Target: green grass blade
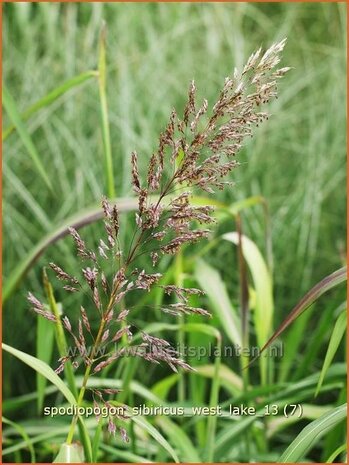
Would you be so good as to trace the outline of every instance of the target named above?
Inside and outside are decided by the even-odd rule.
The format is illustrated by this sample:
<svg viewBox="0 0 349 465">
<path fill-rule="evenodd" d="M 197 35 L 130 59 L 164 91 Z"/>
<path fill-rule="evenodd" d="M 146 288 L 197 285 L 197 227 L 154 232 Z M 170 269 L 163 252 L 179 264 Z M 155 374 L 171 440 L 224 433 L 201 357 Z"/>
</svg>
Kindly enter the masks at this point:
<svg viewBox="0 0 349 465">
<path fill-rule="evenodd" d="M 249 369 L 248 365 L 249 361 L 249 357 L 248 353 L 249 347 L 249 320 L 250 310 L 249 287 L 249 280 L 247 270 L 245 255 L 243 248 L 244 242 L 242 232 L 242 223 L 241 214 L 236 214 L 237 239 L 238 258 L 239 290 L 240 311 L 242 338 L 242 353 L 240 358 L 241 362 L 241 368 L 244 386 L 244 390 L 247 390 L 249 383 Z M 263 379 L 263 375 L 266 370 L 262 370 L 263 366 L 261 363 L 261 369 L 263 384 L 265 384 L 266 379 Z M 244 350 L 248 350 L 245 354 Z"/>
<path fill-rule="evenodd" d="M 212 307 L 218 316 L 227 335 L 232 342 L 241 346 L 241 335 L 239 319 L 231 303 L 224 283 L 218 272 L 205 262 L 201 260 L 198 260 L 195 269 L 195 277 L 200 286 L 206 293 L 211 303 Z"/>
<path fill-rule="evenodd" d="M 331 327 L 333 316 L 333 312 L 325 311 L 321 316 L 317 326 L 312 334 L 312 343 L 307 348 L 307 350 L 301 361 L 297 360 L 297 363 L 291 371 L 289 379 L 297 380 L 302 378 L 307 374 L 310 367 L 323 347 L 323 342 L 328 332 L 328 328 Z M 288 351 L 284 355 L 282 362 L 280 365 L 279 382 L 283 382 L 287 380 L 288 374 L 292 367 L 291 363 L 288 363 L 286 369 L 282 371 L 284 360 L 288 353 L 291 347 L 287 342 L 293 340 L 289 337 L 292 336 L 297 337 L 293 330 L 298 328 L 297 323 L 303 319 L 307 314 L 312 315 L 311 309 L 309 308 L 307 313 L 303 313 L 295 323 L 285 339 L 285 347 L 288 347 Z M 297 338 L 295 342 L 297 352 L 300 343 Z M 296 358 L 294 353 L 289 356 L 291 357 L 293 364 Z M 287 375 L 283 375 L 285 371 Z M 301 334 L 303 334 L 302 330 Z"/>
<path fill-rule="evenodd" d="M 176 453 L 172 447 L 169 443 L 144 417 L 138 416 L 134 416 L 130 418 L 133 421 L 139 426 L 143 429 L 147 431 L 155 440 L 155 441 L 163 447 L 170 455 L 176 463 L 179 463 L 179 459 Z"/>
<path fill-rule="evenodd" d="M 243 397 L 238 398 L 235 396 L 227 402 L 227 405 L 231 404 L 238 405 L 240 402 L 245 404 L 248 399 L 255 399 L 265 395 L 265 404 L 277 404 L 281 410 L 286 404 L 303 402 L 307 398 L 311 399 L 318 379 L 318 374 L 314 374 L 298 382 L 286 387 L 278 386 L 274 393 L 268 397 L 268 391 L 270 387 L 266 388 L 256 387 L 247 395 L 244 393 Z M 230 444 L 238 439 L 239 437 L 253 422 L 258 421 L 258 415 L 264 415 L 264 407 L 257 410 L 255 416 L 242 416 L 236 419 L 232 418 L 232 423 L 227 427 L 222 429 L 217 436 L 215 443 L 215 452 L 217 458 L 223 458 L 225 451 Z M 346 368 L 345 364 L 332 365 L 329 370 L 329 375 L 325 382 L 328 383 L 328 388 L 333 392 L 334 386 L 338 388 L 338 380 L 345 378 Z M 331 383 L 328 382 L 331 376 Z"/>
<path fill-rule="evenodd" d="M 244 210 L 252 207 L 256 205 L 262 204 L 262 206 L 265 202 L 265 198 L 261 196 L 253 196 L 238 200 L 231 204 L 228 208 L 229 213 L 235 216 Z"/>
<path fill-rule="evenodd" d="M 50 428 L 47 432 L 41 434 L 37 434 L 36 436 L 29 438 L 30 443 L 33 444 L 38 443 L 44 441 L 48 439 L 54 438 L 65 433 L 69 428 L 68 424 L 63 426 L 59 426 L 51 430 Z M 27 441 L 19 442 L 11 446 L 4 448 L 2 452 L 3 456 L 11 454 L 23 448 L 27 447 Z"/>
<path fill-rule="evenodd" d="M 250 270 L 252 277 L 256 294 L 256 303 L 254 311 L 252 312 L 258 345 L 262 346 L 268 338 L 272 329 L 272 325 L 274 310 L 272 287 L 272 280 L 267 266 L 260 251 L 254 242 L 246 236 L 242 235 L 242 252 Z M 265 384 L 267 380 L 267 363 L 268 359 L 265 357 L 261 357 L 260 362 L 262 384 Z M 223 239 L 229 241 L 238 246 L 239 242 L 239 236 L 237 232 L 233 232 L 223 235 Z"/>
<path fill-rule="evenodd" d="M 346 329 L 347 317 L 347 311 L 343 311 L 339 316 L 335 324 L 329 343 L 325 358 L 316 390 L 315 396 L 317 396 L 320 390 L 323 383 L 324 378 L 329 367 L 334 357 L 337 350 L 342 339 Z"/>
<path fill-rule="evenodd" d="M 203 323 L 186 323 L 182 325 L 181 324 L 182 329 L 187 332 L 197 332 L 211 336 L 215 338 L 219 342 L 221 339 L 221 335 L 219 331 L 216 328 Z"/>
<path fill-rule="evenodd" d="M 326 461 L 325 463 L 333 463 L 333 462 L 339 455 L 347 450 L 347 444 L 345 443 L 337 448 Z"/>
<path fill-rule="evenodd" d="M 217 342 L 218 355 L 216 355 L 215 360 L 212 379 L 209 403 L 209 408 L 216 407 L 218 404 L 220 382 L 221 352 L 221 333 L 215 328 L 206 324 L 194 323 L 189 323 L 181 326 L 183 331 L 192 332 L 197 332 L 211 336 L 215 338 Z M 217 415 L 209 415 L 207 419 L 207 424 L 206 443 L 205 454 L 208 462 L 212 462 L 214 453 L 214 442 L 217 420 Z M 200 460 L 193 460 L 199 462 Z"/>
<path fill-rule="evenodd" d="M 158 397 L 164 399 L 166 399 L 169 392 L 172 387 L 177 383 L 178 379 L 178 374 L 174 373 L 162 379 L 156 383 L 151 387 L 151 392 Z"/>
<path fill-rule="evenodd" d="M 221 364 L 219 370 L 218 376 L 220 380 L 221 385 L 230 395 L 234 396 L 241 394 L 242 386 L 242 379 L 226 365 Z M 178 380 L 178 374 L 173 374 L 155 383 L 151 389 L 151 390 L 155 395 L 163 399 L 166 399 L 169 391 Z M 199 365 L 195 367 L 196 374 L 206 378 L 214 378 L 216 375 L 215 365 L 209 364 L 207 365 Z"/>
<path fill-rule="evenodd" d="M 271 277 L 266 264 L 261 253 L 255 243 L 250 239 L 243 235 L 242 238 L 242 250 L 247 263 L 251 272 L 256 293 L 256 307 L 253 313 L 256 333 L 258 342 L 261 346 L 269 336 L 272 326 L 274 308 Z M 223 239 L 231 242 L 236 245 L 238 245 L 238 232 L 233 232 L 223 235 Z"/>
<path fill-rule="evenodd" d="M 27 444 L 27 446 L 29 450 L 31 458 L 31 463 L 36 463 L 36 459 L 34 447 L 33 446 L 28 435 L 25 430 L 22 426 L 4 417 L 2 417 L 2 422 L 11 426 L 16 430 Z"/>
<path fill-rule="evenodd" d="M 347 413 L 347 405 L 343 404 L 320 417 L 320 418 L 307 425 L 285 451 L 280 458 L 280 463 L 292 463 L 300 461 L 304 458 L 306 454 L 322 437 L 336 426 L 336 425 L 345 420 Z"/>
<path fill-rule="evenodd" d="M 68 401 L 72 405 L 76 405 L 76 401 L 75 397 L 71 391 L 66 385 L 62 379 L 54 372 L 54 370 L 44 362 L 30 355 L 16 349 L 3 343 L 2 345 L 2 349 L 13 355 L 26 364 L 39 373 L 43 376 L 58 388 L 58 389 Z M 83 421 L 80 416 L 79 419 L 83 429 L 83 440 L 87 442 L 87 461 L 92 457 L 92 451 L 91 446 L 86 429 Z"/>
<path fill-rule="evenodd" d="M 3 104 L 7 113 L 13 124 L 16 128 L 21 139 L 23 144 L 31 157 L 34 164 L 38 172 L 46 184 L 49 189 L 53 192 L 52 185 L 47 173 L 43 165 L 39 155 L 33 142 L 23 122 L 19 113 L 15 102 L 5 86 L 3 86 Z"/>
<path fill-rule="evenodd" d="M 347 277 L 347 267 L 343 267 L 338 270 L 327 276 L 313 287 L 310 291 L 308 291 L 305 295 L 293 309 L 288 316 L 261 349 L 260 352 L 261 354 L 288 326 L 306 310 L 319 298 L 325 293 L 333 288 L 346 281 Z"/>
<path fill-rule="evenodd" d="M 131 452 L 117 448 L 114 448 L 110 446 L 105 444 L 101 444 L 101 449 L 102 449 L 111 454 L 113 454 L 113 458 L 116 459 L 121 459 L 119 458 L 126 460 L 126 463 L 155 463 L 146 458 L 135 454 Z M 119 462 L 115 462 L 113 463 L 117 463 Z"/>
<path fill-rule="evenodd" d="M 103 421 L 101 419 L 98 423 L 96 430 L 93 437 L 92 444 L 92 463 L 97 463 L 98 456 L 98 452 L 100 448 L 101 442 L 101 438 L 103 425 Z"/>
<path fill-rule="evenodd" d="M 173 444 L 180 452 L 180 458 L 181 462 L 198 463 L 202 462 L 199 455 L 194 446 L 189 436 L 185 433 L 183 429 L 172 421 L 167 417 L 164 416 L 159 418 L 156 422 L 164 432 L 167 436 L 171 444 Z"/>
<path fill-rule="evenodd" d="M 104 146 L 105 166 L 108 196 L 111 198 L 115 197 L 115 192 L 113 172 L 113 166 L 110 134 L 106 88 L 106 26 L 104 22 L 101 30 L 99 46 L 99 60 L 98 64 L 99 80 L 99 88 L 101 112 L 102 124 L 103 142 Z"/>
<path fill-rule="evenodd" d="M 85 82 L 91 78 L 99 75 L 96 71 L 88 71 L 80 74 L 68 80 L 61 85 L 51 91 L 46 95 L 33 104 L 20 114 L 20 118 L 24 121 L 28 120 L 31 116 L 41 109 L 47 107 L 57 100 L 60 97 L 74 88 Z M 2 139 L 4 142 L 12 132 L 16 130 L 16 126 L 17 125 L 13 124 L 4 130 L 2 135 Z"/>
<path fill-rule="evenodd" d="M 221 386 L 230 394 L 234 396 L 241 393 L 243 386 L 242 379 L 233 371 L 225 364 L 221 364 L 217 375 L 216 367 L 211 364 L 207 365 L 202 365 L 195 367 L 197 374 L 206 377 L 210 378 L 219 377 Z"/>
<path fill-rule="evenodd" d="M 334 449 L 334 445 L 341 444 L 344 440 L 347 434 L 347 423 L 343 423 L 336 426 L 327 436 L 323 442 L 323 450 L 320 462 L 325 462 L 327 458 L 331 455 Z M 336 402 L 336 406 L 341 405 L 347 401 L 347 384 L 343 376 L 343 384 L 337 398 Z M 324 380 L 324 387 L 328 383 L 328 379 L 332 370 L 332 369 L 335 364 L 331 364 Z M 347 367 L 347 364 L 344 365 Z M 323 393 L 323 387 L 322 390 Z"/>
<path fill-rule="evenodd" d="M 44 362 L 48 365 L 50 365 L 52 357 L 54 337 L 55 325 L 50 321 L 42 317 L 38 317 L 37 320 L 36 353 L 36 357 L 40 360 Z M 40 415 L 42 411 L 43 407 L 44 400 L 45 390 L 47 383 L 47 378 L 43 376 L 37 371 L 36 383 L 38 395 L 37 402 L 38 414 Z"/>
<path fill-rule="evenodd" d="M 207 439 L 205 451 L 205 458 L 209 463 L 213 462 L 214 454 L 214 449 L 216 433 L 218 419 L 217 415 L 209 415 L 207 421 Z M 215 408 L 219 403 L 220 377 L 221 355 L 215 357 L 214 368 L 209 403 L 209 408 Z M 221 339 L 219 339 L 218 343 L 218 348 L 220 355 L 222 347 Z"/>
<path fill-rule="evenodd" d="M 332 410 L 336 406 L 332 405 L 314 405 L 310 404 L 302 403 L 302 416 L 296 415 L 286 417 L 281 415 L 270 419 L 268 422 L 268 438 L 277 437 L 282 429 L 290 428 L 298 422 L 304 422 L 305 420 L 309 420 L 313 421 L 319 418 L 324 414 Z"/>
<path fill-rule="evenodd" d="M 68 401 L 72 405 L 76 405 L 76 399 L 72 393 L 60 377 L 55 373 L 53 369 L 44 362 L 32 356 L 3 343 L 2 346 L 3 350 L 4 350 L 17 358 L 26 364 L 39 373 L 56 386 L 63 395 Z"/>
</svg>

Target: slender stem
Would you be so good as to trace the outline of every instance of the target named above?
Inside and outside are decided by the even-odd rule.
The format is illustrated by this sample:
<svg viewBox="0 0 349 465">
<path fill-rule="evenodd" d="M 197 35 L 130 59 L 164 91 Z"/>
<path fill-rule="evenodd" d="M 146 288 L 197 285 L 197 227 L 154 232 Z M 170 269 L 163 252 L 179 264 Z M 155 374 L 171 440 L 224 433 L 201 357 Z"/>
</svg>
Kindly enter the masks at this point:
<svg viewBox="0 0 349 465">
<path fill-rule="evenodd" d="M 219 351 L 219 355 L 215 357 L 214 368 L 214 375 L 212 379 L 211 386 L 211 390 L 209 404 L 209 408 L 215 408 L 218 404 L 220 385 L 219 371 L 221 364 L 222 343 L 221 336 L 217 340 L 217 344 Z M 216 434 L 217 419 L 217 415 L 209 415 L 207 421 L 206 444 L 207 456 L 206 458 L 208 463 L 212 463 L 214 459 L 214 446 Z"/>
<path fill-rule="evenodd" d="M 175 268 L 175 276 L 176 286 L 181 287 L 183 286 L 183 276 L 182 278 L 183 270 L 183 260 L 182 253 L 180 250 L 176 257 Z M 185 335 L 183 329 L 183 325 L 185 322 L 184 315 L 178 315 L 178 321 L 179 329 L 177 333 L 177 341 L 178 347 L 180 354 L 184 350 L 185 340 Z M 185 399 L 185 381 L 184 374 L 182 369 L 179 370 L 178 389 L 178 401 L 182 404 Z"/>
<path fill-rule="evenodd" d="M 246 394 L 248 390 L 249 382 L 249 373 L 248 369 L 249 359 L 248 353 L 249 345 L 249 329 L 248 325 L 249 311 L 249 305 L 248 284 L 245 260 L 243 255 L 242 232 L 241 218 L 240 214 L 237 214 L 236 219 L 236 223 L 238 235 L 238 256 L 239 264 L 240 286 L 240 304 L 241 310 L 242 342 L 241 366 L 243 382 L 243 392 Z M 250 458 L 250 433 L 248 430 L 245 435 L 246 456 Z M 247 353 L 245 356 L 245 348 Z"/>
<path fill-rule="evenodd" d="M 242 349 L 241 362 L 244 391 L 246 392 L 248 388 L 249 378 L 249 374 L 248 369 L 249 359 L 248 355 L 245 355 L 245 348 L 248 354 L 249 338 L 248 318 L 249 316 L 249 304 L 248 287 L 246 267 L 243 251 L 241 218 L 239 213 L 236 218 L 236 222 L 238 234 L 238 258 L 239 264 L 240 286 L 240 296 L 241 318 L 242 340 Z"/>
<path fill-rule="evenodd" d="M 118 289 L 119 289 L 120 283 L 119 281 L 116 281 L 112 290 L 110 299 L 105 312 L 102 317 L 98 332 L 91 352 L 90 363 L 86 368 L 79 394 L 77 402 L 77 407 L 80 407 L 83 401 L 84 396 L 86 389 L 87 384 L 90 374 L 92 367 L 93 362 L 98 350 L 103 334 L 106 323 L 108 321 L 108 317 L 113 307 Z M 74 433 L 75 428 L 78 420 L 78 413 L 73 418 L 68 434 L 66 442 L 67 444 L 71 444 L 73 439 Z"/>
<path fill-rule="evenodd" d="M 91 370 L 93 360 L 96 353 L 102 337 L 104 328 L 106 322 L 105 318 L 102 318 L 101 322 L 95 342 L 92 349 L 91 356 L 91 364 L 87 366 L 85 372 L 82 383 L 77 402 L 77 407 L 80 407 L 83 401 L 84 395 L 86 390 L 87 382 L 89 378 Z M 67 445 L 72 443 L 75 429 L 78 419 L 78 413 L 73 418 L 68 434 L 66 441 Z"/>
<path fill-rule="evenodd" d="M 113 164 L 109 123 L 106 89 L 106 27 L 104 22 L 100 35 L 99 54 L 99 62 L 98 66 L 99 78 L 99 90 L 101 111 L 102 125 L 103 141 L 104 145 L 105 165 L 108 193 L 111 198 L 115 197 L 115 192 L 113 174 Z"/>
<path fill-rule="evenodd" d="M 55 299 L 52 286 L 48 278 L 47 273 L 44 267 L 43 274 L 43 282 L 49 305 L 52 312 L 56 318 L 55 332 L 56 330 L 56 340 L 60 357 L 64 357 L 67 353 L 67 344 L 59 310 Z M 75 397 L 78 395 L 78 391 L 76 387 L 74 375 L 72 368 L 71 362 L 69 360 L 64 366 L 64 370 L 67 380 L 70 391 L 71 390 Z"/>
</svg>

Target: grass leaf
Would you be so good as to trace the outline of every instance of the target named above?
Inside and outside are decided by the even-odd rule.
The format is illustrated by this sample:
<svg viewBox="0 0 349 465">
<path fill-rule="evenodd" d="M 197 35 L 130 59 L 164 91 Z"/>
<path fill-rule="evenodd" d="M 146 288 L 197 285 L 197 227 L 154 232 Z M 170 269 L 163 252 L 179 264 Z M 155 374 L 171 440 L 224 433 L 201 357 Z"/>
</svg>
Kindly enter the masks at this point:
<svg viewBox="0 0 349 465">
<path fill-rule="evenodd" d="M 37 358 L 42 361 L 49 365 L 51 361 L 53 349 L 54 336 L 55 326 L 52 322 L 44 318 L 38 317 L 37 320 L 36 353 Z M 38 395 L 37 401 L 38 413 L 41 414 L 43 407 L 44 398 L 45 390 L 47 383 L 47 378 L 43 376 L 38 372 L 37 373 L 36 383 Z"/>
<path fill-rule="evenodd" d="M 181 462 L 198 463 L 202 461 L 191 440 L 182 428 L 168 418 L 168 417 L 163 416 L 158 418 L 156 422 L 166 434 L 168 437 L 170 442 L 180 450 L 181 452 L 180 456 Z"/>
<path fill-rule="evenodd" d="M 22 437 L 27 444 L 27 446 L 29 450 L 31 458 L 31 463 L 36 463 L 36 459 L 35 452 L 34 448 L 27 433 L 23 427 L 17 423 L 14 422 L 2 416 L 2 420 L 3 424 L 7 424 L 13 427 Z"/>
<path fill-rule="evenodd" d="M 347 324 L 347 311 L 343 311 L 339 316 L 335 324 L 329 343 L 325 358 L 316 390 L 315 396 L 317 396 L 321 388 L 324 378 L 329 367 L 334 357 L 336 352 L 345 332 Z"/>
<path fill-rule="evenodd" d="M 241 346 L 241 335 L 239 319 L 231 303 L 224 283 L 218 272 L 208 264 L 202 260 L 198 260 L 195 269 L 195 277 L 200 286 L 206 293 L 211 303 L 212 307 L 218 316 L 227 335 L 232 342 Z"/>
<path fill-rule="evenodd" d="M 59 390 L 72 406 L 76 404 L 76 400 L 74 396 L 60 377 L 55 373 L 53 369 L 44 362 L 32 356 L 10 346 L 2 342 L 2 349 L 14 356 L 26 364 L 46 378 L 59 389 Z"/>
<path fill-rule="evenodd" d="M 69 426 L 70 425 L 66 424 L 62 426 L 61 424 L 53 428 L 48 428 L 46 423 L 46 425 L 42 430 L 46 431 L 41 434 L 37 434 L 29 439 L 30 443 L 33 444 L 39 443 L 51 439 L 58 437 L 64 434 L 68 431 Z M 27 447 L 27 441 L 21 441 L 3 449 L 2 454 L 3 456 L 8 455 Z"/>
<path fill-rule="evenodd" d="M 221 348 L 222 340 L 220 332 L 215 328 L 206 324 L 194 323 L 182 324 L 181 327 L 184 331 L 191 332 L 198 332 L 212 336 L 217 339 L 218 353 L 215 357 L 214 367 L 211 385 L 209 404 L 210 409 L 216 407 L 218 403 L 220 384 L 220 378 L 219 374 L 221 365 Z M 207 435 L 205 451 L 205 456 L 208 462 L 212 461 L 214 453 L 214 442 L 217 420 L 217 415 L 209 415 L 207 419 Z M 198 463 L 201 460 L 191 460 Z"/>
<path fill-rule="evenodd" d="M 267 266 L 260 251 L 254 242 L 244 235 L 241 235 L 242 253 L 249 267 L 252 277 L 256 294 L 256 302 L 254 311 L 252 313 L 258 343 L 261 347 L 268 338 L 272 329 L 272 325 L 274 308 L 272 289 L 272 280 Z M 267 364 L 268 360 L 265 356 L 260 359 L 260 367 L 262 383 L 265 384 L 267 381 Z M 239 247 L 239 235 L 237 231 L 223 235 L 223 239 L 231 242 Z"/>
<path fill-rule="evenodd" d="M 282 323 L 272 336 L 264 345 L 260 350 L 260 354 L 291 324 L 294 320 L 306 310 L 320 297 L 325 293 L 343 282 L 347 280 L 347 267 L 343 267 L 329 275 L 322 280 L 318 283 L 309 291 L 305 295 L 293 309 L 288 316 Z"/>
<path fill-rule="evenodd" d="M 108 107 L 106 91 L 106 24 L 103 23 L 100 35 L 99 50 L 98 73 L 99 71 L 99 88 L 102 124 L 103 142 L 104 146 L 105 166 L 108 196 L 111 198 L 115 197 L 115 192 L 113 170 L 113 166 L 109 124 L 108 111 Z"/>
<path fill-rule="evenodd" d="M 289 446 L 280 458 L 280 463 L 292 463 L 300 461 L 305 458 L 305 455 L 322 437 L 339 423 L 345 420 L 347 413 L 347 405 L 343 404 L 320 417 L 320 418 L 307 425 Z"/>
<path fill-rule="evenodd" d="M 6 344 L 2 343 L 2 349 L 13 355 L 36 371 L 46 378 L 59 389 L 59 390 L 68 401 L 72 405 L 76 405 L 76 400 L 72 392 L 66 385 L 62 379 L 54 372 L 54 370 L 44 362 L 30 355 L 16 349 Z M 84 443 L 86 455 L 87 460 L 90 460 L 92 456 L 92 450 L 91 445 L 84 422 L 80 415 L 79 419 L 81 427 L 82 435 L 82 439 Z"/>
<path fill-rule="evenodd" d="M 146 458 L 133 453 L 126 450 L 122 450 L 118 448 L 112 447 L 108 445 L 102 443 L 100 446 L 101 448 L 102 449 L 110 454 L 113 454 L 111 458 L 118 459 L 123 459 L 127 461 L 126 463 L 155 463 L 150 460 Z M 115 462 L 113 463 L 117 463 L 119 462 Z"/>
<path fill-rule="evenodd" d="M 241 393 L 242 387 L 242 380 L 235 372 L 230 369 L 227 365 L 221 364 L 218 371 L 218 376 L 220 380 L 220 384 L 232 395 L 234 396 Z M 197 374 L 205 377 L 212 378 L 215 376 L 215 366 L 211 364 L 207 365 L 200 365 L 195 367 Z"/>
<path fill-rule="evenodd" d="M 343 444 L 336 449 L 326 461 L 326 463 L 333 463 L 333 462 L 338 456 L 340 454 L 346 451 L 347 449 L 347 443 Z"/>
<path fill-rule="evenodd" d="M 24 145 L 32 159 L 37 170 L 49 189 L 53 192 L 52 185 L 50 180 L 34 144 L 23 122 L 19 113 L 15 102 L 13 98 L 5 86 L 3 86 L 3 104 L 7 113 L 13 124 L 16 128 L 21 139 Z"/>
<path fill-rule="evenodd" d="M 85 82 L 89 79 L 98 75 L 97 71 L 86 71 L 68 80 L 61 85 L 51 91 L 28 108 L 24 112 L 20 114 L 20 118 L 24 121 L 28 119 L 35 113 L 41 109 L 47 107 L 57 100 L 60 97 L 74 88 Z M 2 140 L 5 141 L 10 134 L 16 129 L 16 125 L 14 124 L 4 130 L 2 136 Z"/>
<path fill-rule="evenodd" d="M 266 264 L 261 253 L 255 243 L 250 239 L 244 235 L 242 235 L 242 248 L 243 254 L 251 272 L 256 293 L 256 305 L 253 313 L 256 333 L 258 342 L 261 346 L 265 342 L 269 335 L 271 330 L 272 324 L 274 307 L 272 291 L 272 281 Z M 223 234 L 223 239 L 231 242 L 237 245 L 239 240 L 237 232 Z"/>
<path fill-rule="evenodd" d="M 143 429 L 145 429 L 163 448 L 169 453 L 176 463 L 179 463 L 179 459 L 176 453 L 172 447 L 168 442 L 144 417 L 138 416 L 135 416 L 131 417 L 132 422 L 133 421 Z"/>
<path fill-rule="evenodd" d="M 155 384 L 152 386 L 151 391 L 153 394 L 160 398 L 165 399 L 167 398 L 168 393 L 173 386 L 177 383 L 178 379 L 178 373 L 174 373 L 160 380 Z"/>
<path fill-rule="evenodd" d="M 98 456 L 98 452 L 100 448 L 101 442 L 101 438 L 103 426 L 103 420 L 99 421 L 93 437 L 92 444 L 92 461 L 93 463 L 97 463 Z"/>
</svg>

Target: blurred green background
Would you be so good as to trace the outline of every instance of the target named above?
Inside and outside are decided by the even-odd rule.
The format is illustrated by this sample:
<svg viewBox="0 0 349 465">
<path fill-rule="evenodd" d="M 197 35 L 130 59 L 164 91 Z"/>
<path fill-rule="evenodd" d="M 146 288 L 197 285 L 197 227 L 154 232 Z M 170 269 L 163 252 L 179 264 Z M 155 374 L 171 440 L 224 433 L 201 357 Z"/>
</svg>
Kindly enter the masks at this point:
<svg viewBox="0 0 349 465">
<path fill-rule="evenodd" d="M 240 168 L 233 173 L 234 188 L 216 196 L 228 204 L 256 195 L 266 199 L 270 214 L 274 270 L 275 327 L 280 322 L 308 289 L 323 277 L 341 266 L 345 258 L 346 86 L 346 7 L 344 3 L 207 3 L 190 4 L 186 3 L 118 3 L 63 4 L 53 3 L 3 4 L 3 81 L 21 112 L 68 79 L 97 67 L 99 34 L 103 18 L 107 25 L 107 89 L 116 197 L 132 197 L 130 181 L 130 152 L 137 149 L 143 173 L 173 106 L 180 113 L 185 102 L 189 80 L 195 78 L 200 98 L 205 97 L 214 104 L 225 77 L 232 74 L 234 66 L 241 67 L 252 52 L 260 46 L 266 47 L 284 37 L 288 38 L 281 65 L 293 68 L 280 83 L 279 98 L 268 109 L 273 116 L 256 133 L 239 154 Z M 53 187 L 52 193 L 37 172 L 21 138 L 14 132 L 3 143 L 3 278 L 5 286 L 16 268 L 43 237 L 70 216 L 98 203 L 106 192 L 98 83 L 92 78 L 34 114 L 25 124 Z M 78 267 L 69 238 L 48 248 L 7 300 L 3 314 L 4 342 L 30 353 L 35 354 L 36 317 L 28 311 L 25 295 L 30 289 L 42 295 L 41 269 L 52 260 L 72 271 Z M 233 303 L 238 305 L 239 296 L 236 254 L 232 244 L 222 241 L 204 257 L 220 272 Z M 4 365 L 4 397 L 11 397 L 35 391 L 35 377 L 30 369 L 5 356 Z M 306 351 L 321 314 L 327 312 L 331 323 L 333 311 L 343 300 L 343 292 L 336 291 L 321 300 L 312 311 L 297 353 Z M 242 212 L 243 229 L 265 255 L 265 223 L 262 209 L 257 206 Z M 308 374 L 321 369 L 325 345 L 310 364 Z M 84 229 L 84 237 L 93 242 L 101 230 L 98 224 Z M 135 376 L 148 386 L 151 381 L 147 366 L 141 366 Z M 218 233 L 235 230 L 234 223 L 218 224 Z M 35 408 L 15 413 L 19 419 L 34 415 Z M 127 241 L 131 231 L 126 221 L 123 240 Z M 8 115 L 3 112 L 3 128 L 10 126 Z M 145 323 L 153 318 L 147 314 L 137 316 Z M 66 306 L 75 304 L 74 297 L 64 301 Z M 324 340 L 328 339 L 331 329 L 331 324 L 324 333 Z M 64 296 L 57 291 L 58 300 Z"/>
</svg>

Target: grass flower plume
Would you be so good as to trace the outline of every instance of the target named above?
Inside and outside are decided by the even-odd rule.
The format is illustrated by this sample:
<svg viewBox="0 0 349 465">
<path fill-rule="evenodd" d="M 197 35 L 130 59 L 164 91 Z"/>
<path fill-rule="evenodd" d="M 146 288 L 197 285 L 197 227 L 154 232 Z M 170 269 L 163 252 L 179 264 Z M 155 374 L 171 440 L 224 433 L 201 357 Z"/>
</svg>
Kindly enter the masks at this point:
<svg viewBox="0 0 349 465">
<path fill-rule="evenodd" d="M 80 307 L 77 328 L 73 327 L 68 315 L 62 316 L 62 324 L 77 349 L 76 353 L 61 358 L 56 373 L 62 372 L 66 363 L 72 363 L 75 369 L 84 364 L 84 377 L 77 401 L 79 406 L 83 402 L 89 377 L 97 373 L 124 356 L 138 356 L 152 363 L 166 363 L 175 371 L 179 368 L 190 370 L 189 366 L 166 340 L 152 336 L 140 330 L 141 342 L 137 344 L 133 343 L 133 332 L 138 329 L 132 324 L 132 312 L 120 302 L 127 302 L 128 294 L 137 290 L 147 292 L 159 284 L 162 275 L 157 270 L 157 264 L 163 255 L 176 255 L 183 245 L 194 243 L 208 236 L 209 232 L 208 226 L 214 222 L 212 206 L 194 206 L 191 201 L 194 189 L 212 194 L 231 185 L 227 177 L 239 164 L 236 157 L 246 138 L 252 136 L 254 127 L 268 119 L 268 115 L 263 109 L 264 104 L 277 97 L 277 82 L 290 68 L 278 68 L 285 40 L 274 44 L 263 54 L 261 48 L 251 55 L 241 72 L 235 70 L 233 76 L 226 78 L 222 89 L 216 102 L 211 106 L 206 99 L 198 105 L 194 80 L 190 83 L 187 101 L 182 116 L 173 110 L 164 131 L 160 134 L 158 148 L 150 157 L 147 175 L 142 177 L 138 167 L 138 157 L 136 151 L 131 154 L 132 180 L 133 190 L 138 199 L 138 207 L 135 217 L 135 233 L 126 250 L 121 250 L 118 237 L 120 228 L 118 208 L 103 197 L 102 204 L 104 215 L 105 237 L 101 238 L 96 250 L 90 250 L 77 231 L 71 227 L 70 232 L 75 244 L 78 256 L 84 264 L 79 277 L 72 276 L 53 262 L 49 265 L 67 292 L 80 292 L 88 288 L 93 308 Z M 202 291 L 198 289 L 167 285 L 161 286 L 166 294 L 175 296 L 177 301 L 162 308 L 164 312 L 173 315 L 198 314 L 206 317 L 210 314 L 206 309 L 189 306 L 189 297 L 194 294 L 201 295 Z M 56 324 L 58 319 L 30 292 L 28 299 L 34 311 Z M 118 392 L 110 389 L 92 390 L 94 402 L 109 405 L 104 395 L 114 395 Z M 113 434 L 118 430 L 123 439 L 127 440 L 126 431 L 109 418 L 108 431 Z M 105 261 L 114 261 L 118 267 L 111 279 L 106 278 L 105 271 Z M 139 270 L 136 266 L 137 259 L 140 255 L 149 257 L 147 269 Z M 93 311 L 98 317 L 98 331 L 94 335 L 90 321 Z M 67 440 L 68 445 L 72 442 L 77 420 L 74 416 Z"/>
</svg>

